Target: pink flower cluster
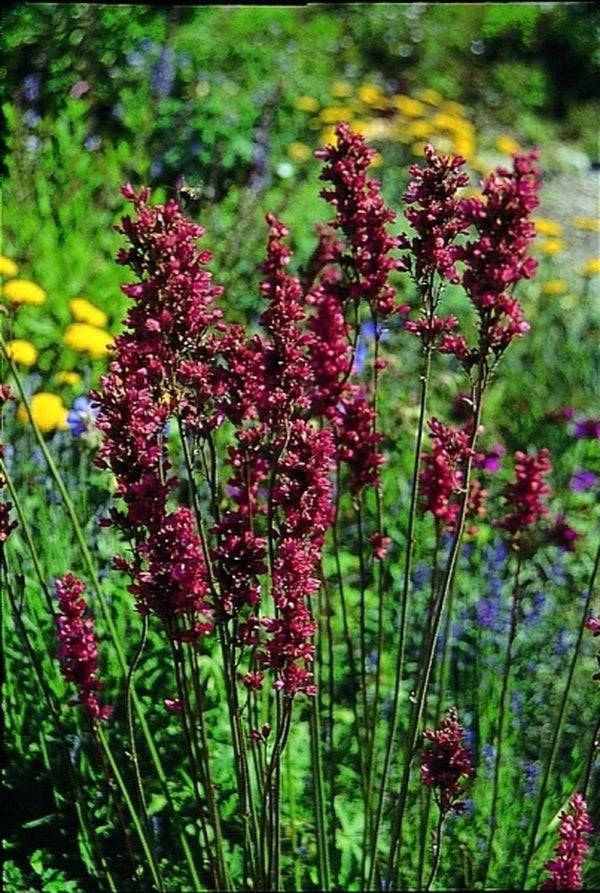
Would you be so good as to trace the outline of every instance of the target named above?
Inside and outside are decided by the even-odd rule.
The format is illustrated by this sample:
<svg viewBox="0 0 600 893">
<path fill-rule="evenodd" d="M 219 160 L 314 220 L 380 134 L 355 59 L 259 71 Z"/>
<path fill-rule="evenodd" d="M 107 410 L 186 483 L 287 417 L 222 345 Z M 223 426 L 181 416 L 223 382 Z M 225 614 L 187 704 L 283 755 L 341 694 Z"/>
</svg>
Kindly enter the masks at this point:
<svg viewBox="0 0 600 893">
<path fill-rule="evenodd" d="M 130 248 L 119 252 L 118 262 L 131 267 L 139 281 L 122 289 L 134 302 L 125 321 L 125 332 L 116 338 L 116 354 L 103 378 L 97 427 L 105 434 L 98 464 L 111 468 L 117 478 L 117 493 L 126 508 L 111 510 L 111 521 L 134 545 L 133 559 L 116 558 L 116 565 L 133 579 L 129 589 L 135 596 L 139 612 L 159 615 L 171 636 L 186 639 L 204 635 L 210 628 L 210 605 L 204 552 L 192 510 L 182 505 L 171 511 L 168 500 L 178 481 L 171 473 L 165 446 L 166 427 L 175 411 L 190 430 L 209 430 L 215 427 L 214 392 L 215 345 L 211 327 L 220 317 L 220 311 L 211 305 L 222 290 L 212 287 L 210 274 L 204 269 L 210 255 L 198 252 L 196 243 L 204 230 L 184 219 L 174 201 L 161 208 L 148 206 L 149 190 L 142 190 L 137 197 L 128 185 L 122 190 L 137 211 L 137 220 L 125 217 L 117 229 L 129 238 Z"/>
<path fill-rule="evenodd" d="M 315 313 L 308 324 L 315 338 L 311 349 L 315 387 L 314 412 L 325 414 L 331 423 L 336 443 L 337 457 L 350 471 L 349 490 L 356 495 L 366 486 L 379 486 L 378 470 L 384 460 L 379 453 L 380 434 L 376 430 L 376 413 L 364 390 L 347 382 L 352 367 L 352 351 L 349 341 L 349 328 L 344 319 L 344 308 L 362 303 L 370 308 L 372 321 L 406 310 L 405 305 L 396 305 L 396 294 L 388 279 L 392 271 L 405 269 L 403 262 L 393 257 L 392 252 L 400 246 L 400 239 L 389 234 L 387 226 L 395 220 L 395 213 L 386 206 L 377 180 L 367 178 L 367 171 L 376 152 L 366 146 L 361 135 L 353 132 L 346 122 L 336 127 L 337 144 L 316 152 L 316 156 L 326 162 L 320 178 L 332 185 L 320 193 L 336 210 L 336 216 L 330 225 L 345 236 L 345 243 L 329 241 L 327 276 L 307 296 L 307 302 L 315 304 Z M 376 539 L 374 547 L 381 555 L 381 543 Z M 336 264 L 339 271 L 337 276 L 332 274 Z M 324 395 L 329 405 L 327 409 L 323 403 Z"/>
<path fill-rule="evenodd" d="M 442 815 L 446 816 L 451 809 L 458 813 L 464 811 L 465 804 L 458 799 L 462 793 L 460 779 L 469 777 L 473 769 L 470 753 L 463 745 L 463 730 L 458 723 L 456 707 L 451 707 L 447 716 L 442 719 L 438 730 L 426 729 L 423 733 L 424 738 L 432 744 L 422 752 L 420 771 L 423 782 L 426 786 L 434 788 L 435 796 Z"/>
<path fill-rule="evenodd" d="M 234 510 L 226 512 L 211 530 L 219 544 L 212 554 L 217 578 L 229 601 L 218 606 L 224 617 L 248 609 L 239 629 L 241 644 L 255 647 L 259 668 L 245 674 L 244 681 L 249 690 L 260 689 L 267 668 L 275 677 L 275 687 L 292 696 L 300 691 L 315 694 L 309 665 L 313 658 L 315 625 L 310 609 L 310 598 L 319 585 L 315 575 L 325 534 L 333 519 L 331 471 L 335 450 L 330 430 L 313 425 L 307 418 L 315 407 L 315 357 L 324 358 L 315 336 L 302 332 L 300 326 L 305 320 L 300 282 L 286 271 L 292 254 L 283 241 L 288 231 L 279 221 L 269 214 L 269 240 L 261 290 L 270 303 L 260 320 L 267 337 L 255 336 L 245 356 L 245 375 L 228 379 L 228 393 L 222 409 L 238 426 L 235 444 L 228 449 L 232 473 L 228 487 Z M 270 592 L 275 610 L 274 616 L 257 616 L 261 597 L 259 576 L 270 571 Z M 345 373 L 334 365 L 321 374 L 332 386 L 321 397 L 324 412 L 337 394 L 336 375 Z M 228 367 L 236 362 L 226 335 L 222 354 Z M 239 406 L 245 407 L 240 419 Z"/>
<path fill-rule="evenodd" d="M 411 272 L 422 294 L 431 289 L 432 277 L 436 273 L 449 282 L 459 282 L 461 278 L 455 264 L 460 252 L 456 242 L 457 237 L 468 230 L 468 224 L 462 217 L 456 196 L 459 188 L 468 185 L 469 179 L 467 173 L 459 172 L 466 160 L 460 156 L 452 158 L 437 155 L 432 145 L 427 144 L 424 151 L 427 162 L 425 169 L 416 164 L 410 167 L 411 180 L 403 200 L 410 206 L 403 212 L 416 234 L 412 239 L 404 234 L 400 244 L 411 252 L 403 257 L 405 268 Z"/>
<path fill-rule="evenodd" d="M 69 701 L 70 706 L 82 705 L 94 720 L 106 720 L 112 711 L 112 707 L 107 705 L 100 707 L 96 692 L 104 688 L 104 684 L 97 680 L 98 665 L 97 660 L 98 652 L 93 619 L 85 616 L 87 605 L 82 597 L 85 590 L 85 584 L 69 573 L 64 578 L 55 580 L 55 587 L 60 613 L 57 617 L 58 635 L 61 645 L 58 656 L 64 678 L 78 687 L 78 698 Z"/>
<path fill-rule="evenodd" d="M 586 802 L 581 794 L 577 793 L 571 797 L 570 804 L 571 812 L 561 811 L 561 823 L 559 829 L 560 840 L 555 849 L 555 858 L 546 862 L 544 867 L 551 873 L 551 877 L 544 881 L 540 889 L 545 890 L 577 890 L 582 888 L 582 869 L 588 847 L 585 835 L 592 832 L 593 828 L 588 815 Z"/>
<path fill-rule="evenodd" d="M 423 468 L 419 474 L 420 502 L 420 510 L 431 512 L 439 525 L 447 528 L 450 532 L 454 531 L 460 510 L 464 488 L 465 463 L 468 457 L 474 455 L 474 451 L 470 444 L 472 436 L 472 423 L 468 422 L 462 427 L 455 428 L 446 426 L 434 418 L 429 423 L 432 440 L 432 448 L 430 453 L 423 454 L 422 458 Z M 471 517 L 485 515 L 484 500 L 487 494 L 475 479 L 470 485 L 468 501 L 468 512 Z"/>
<path fill-rule="evenodd" d="M 349 301 L 353 303 L 366 302 L 375 314 L 386 318 L 396 310 L 395 291 L 388 282 L 389 274 L 394 270 L 403 268 L 402 263 L 391 256 L 391 251 L 399 246 L 399 238 L 390 236 L 386 226 L 395 220 L 396 214 L 386 206 L 380 193 L 378 180 L 367 179 L 367 171 L 376 152 L 367 146 L 362 136 L 352 131 L 347 123 L 342 122 L 335 129 L 337 143 L 315 153 L 316 157 L 326 162 L 319 178 L 332 184 L 321 191 L 321 196 L 336 208 L 336 218 L 331 225 L 344 233 L 348 243 L 345 254 L 339 247 L 332 254 L 350 280 L 342 286 Z"/>
<path fill-rule="evenodd" d="M 542 517 L 548 514 L 548 510 L 541 500 L 552 493 L 551 488 L 542 480 L 551 470 L 551 466 L 548 449 L 542 448 L 538 454 L 528 455 L 519 450 L 515 454 L 515 481 L 506 485 L 504 492 L 508 510 L 502 522 L 496 522 L 496 526 L 507 531 L 514 538 L 534 524 Z"/>
<path fill-rule="evenodd" d="M 422 319 L 407 321 L 406 328 L 419 336 L 426 345 L 439 344 L 440 351 L 454 355 L 468 372 L 476 365 L 494 363 L 514 339 L 529 330 L 520 305 L 511 292 L 522 278 L 531 278 L 535 273 L 537 262 L 526 252 L 535 235 L 535 228 L 529 217 L 538 204 L 539 170 L 535 164 L 536 150 L 527 155 L 514 154 L 512 171 L 500 167 L 482 183 L 482 198 L 457 198 L 457 190 L 468 183 L 467 175 L 458 171 L 465 163 L 461 157 L 438 156 L 429 144 L 425 149 L 427 168 L 416 165 L 411 168 L 412 179 L 405 200 L 411 205 L 404 213 L 417 235 L 411 239 L 404 234 L 401 244 L 412 252 L 404 258 L 405 268 L 411 272 L 423 300 Z M 441 318 L 436 312 L 444 281 L 462 283 L 479 316 L 477 347 L 469 347 L 464 336 L 453 332 L 459 323 L 455 317 Z M 435 275 L 440 277 L 442 283 L 436 284 Z"/>
<path fill-rule="evenodd" d="M 248 648 L 261 667 L 245 674 L 248 687 L 259 689 L 267 669 L 287 695 L 313 690 L 310 671 L 315 627 L 309 605 L 326 530 L 333 520 L 331 472 L 335 450 L 331 430 L 310 422 L 310 415 L 330 413 L 352 364 L 345 324 L 320 286 L 314 288 L 310 321 L 307 326 L 301 283 L 286 271 L 292 254 L 285 244 L 286 228 L 269 214 L 269 238 L 261 291 L 269 303 L 260 320 L 265 335 L 249 336 L 243 326 L 223 324 L 215 299 L 221 294 L 205 268 L 210 256 L 195 247 L 204 230 L 183 218 L 175 203 L 150 208 L 147 190 L 136 196 L 127 186 L 123 192 L 137 210 L 137 220 L 125 218 L 121 229 L 132 246 L 118 255 L 121 263 L 131 266 L 140 282 L 124 288 L 134 302 L 126 321 L 126 331 L 116 339 L 116 355 L 102 381 L 98 426 L 105 434 L 99 462 L 115 471 L 124 508 L 111 510 L 111 522 L 135 545 L 133 559 L 117 558 L 116 566 L 129 575 L 138 610 L 159 617 L 169 636 L 188 642 L 209 633 L 213 624 L 234 624 L 237 647 Z M 213 432 L 228 423 L 234 427 L 228 453 L 227 501 L 211 506 L 212 520 L 201 537 L 195 512 L 174 499 L 178 482 L 170 467 L 165 428 L 176 421 L 193 450 L 211 450 Z M 334 328 L 346 349 L 331 356 L 327 341 Z M 261 579 L 268 572 L 274 617 L 263 599 Z"/>
</svg>

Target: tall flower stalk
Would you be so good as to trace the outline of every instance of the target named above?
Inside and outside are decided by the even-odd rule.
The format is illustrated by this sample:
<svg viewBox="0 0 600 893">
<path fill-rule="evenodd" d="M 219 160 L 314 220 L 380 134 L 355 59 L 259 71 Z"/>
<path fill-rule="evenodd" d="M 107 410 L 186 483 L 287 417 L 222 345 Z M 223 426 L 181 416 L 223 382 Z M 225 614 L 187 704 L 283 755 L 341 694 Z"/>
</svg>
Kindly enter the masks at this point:
<svg viewBox="0 0 600 893">
<path fill-rule="evenodd" d="M 456 189 L 466 183 L 455 175 L 463 160 L 438 159 L 429 145 L 425 152 L 429 167 L 424 172 L 416 166 L 411 170 L 415 178 L 406 197 L 423 210 L 412 209 L 406 214 L 418 234 L 413 244 L 405 236 L 404 245 L 412 247 L 416 260 L 406 259 L 422 298 L 421 318 L 407 327 L 422 340 L 427 376 L 429 372 L 429 356 L 434 344 L 440 352 L 453 355 L 469 377 L 472 412 L 467 435 L 461 446 L 453 447 L 462 455 L 459 479 L 453 478 L 452 467 L 444 469 L 444 479 L 457 499 L 457 508 L 451 517 L 442 517 L 452 534 L 452 541 L 436 595 L 424 644 L 404 753 L 404 764 L 386 871 L 386 885 L 393 886 L 399 882 L 400 863 L 398 859 L 412 758 L 425 705 L 442 615 L 452 586 L 467 518 L 472 502 L 471 475 L 487 386 L 498 361 L 513 340 L 527 331 L 528 326 L 522 319 L 522 309 L 511 291 L 518 282 L 533 275 L 536 263 L 526 252 L 536 232 L 529 218 L 538 203 L 539 171 L 535 164 L 536 154 L 515 157 L 512 171 L 502 168 L 483 182 L 481 198 L 455 200 Z M 477 341 L 470 347 L 463 335 L 453 333 L 458 321 L 454 317 L 442 318 L 437 312 L 445 279 L 461 283 L 478 316 Z M 437 222 L 441 231 L 431 238 L 431 230 Z M 451 504 L 447 496 L 440 505 L 442 509 Z M 460 235 L 464 237 L 459 245 L 453 241 Z M 459 261 L 463 272 L 456 268 Z"/>
</svg>

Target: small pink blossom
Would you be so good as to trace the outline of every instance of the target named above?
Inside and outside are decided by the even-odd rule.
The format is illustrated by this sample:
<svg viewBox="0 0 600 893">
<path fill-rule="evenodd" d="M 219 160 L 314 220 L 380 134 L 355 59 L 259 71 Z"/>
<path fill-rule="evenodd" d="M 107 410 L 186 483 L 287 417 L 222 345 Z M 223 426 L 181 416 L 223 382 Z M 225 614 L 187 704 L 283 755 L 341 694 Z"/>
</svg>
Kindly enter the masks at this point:
<svg viewBox="0 0 600 893">
<path fill-rule="evenodd" d="M 582 869 L 588 845 L 585 835 L 594 831 L 588 815 L 586 802 L 581 794 L 577 793 L 570 798 L 570 812 L 561 811 L 561 822 L 558 833 L 560 840 L 555 849 L 555 858 L 546 862 L 544 867 L 550 872 L 551 876 L 543 882 L 540 890 L 575 890 L 582 889 Z"/>
<path fill-rule="evenodd" d="M 515 481 L 507 485 L 504 490 L 504 495 L 507 505 L 507 512 L 503 521 L 496 522 L 496 526 L 505 530 L 514 538 L 528 527 L 532 526 L 542 517 L 548 514 L 548 510 L 541 500 L 552 493 L 551 489 L 542 479 L 552 470 L 547 448 L 543 448 L 536 454 L 528 455 L 521 451 L 515 452 Z"/>
</svg>

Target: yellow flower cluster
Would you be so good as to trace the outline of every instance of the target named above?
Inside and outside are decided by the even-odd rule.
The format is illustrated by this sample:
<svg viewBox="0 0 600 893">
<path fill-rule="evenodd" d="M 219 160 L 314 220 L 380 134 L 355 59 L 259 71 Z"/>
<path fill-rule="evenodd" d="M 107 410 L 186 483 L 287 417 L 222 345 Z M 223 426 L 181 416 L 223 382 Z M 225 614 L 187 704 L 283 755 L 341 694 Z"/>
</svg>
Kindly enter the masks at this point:
<svg viewBox="0 0 600 893">
<path fill-rule="evenodd" d="M 333 141 L 335 125 L 344 119 L 368 140 L 376 142 L 399 142 L 405 144 L 415 155 L 422 156 L 425 143 L 431 142 L 438 152 L 463 155 L 467 160 L 473 159 L 476 152 L 475 128 L 466 117 L 466 109 L 458 103 L 447 100 L 437 91 L 425 87 L 413 96 L 400 93 L 388 96 L 380 85 L 371 83 L 363 84 L 356 91 L 348 82 L 336 82 L 329 88 L 333 103 L 322 106 L 317 98 L 310 96 L 299 96 L 295 103 L 297 109 L 311 115 L 308 126 L 319 133 L 322 146 Z M 288 149 L 293 160 L 298 160 L 298 143 Z"/>
<path fill-rule="evenodd" d="M 107 356 L 115 339 L 105 330 L 108 320 L 106 313 L 84 297 L 76 297 L 69 301 L 69 308 L 75 321 L 68 326 L 63 336 L 64 343 L 78 352 L 86 352 L 96 359 Z M 24 404 L 19 405 L 16 415 L 18 420 L 25 424 L 29 423 L 30 415 L 42 432 L 48 433 L 57 429 L 62 430 L 67 428 L 67 418 L 68 410 L 58 395 L 45 391 L 41 391 L 33 395 L 29 404 L 29 412 Z M 47 294 L 39 285 L 29 280 L 16 278 L 19 266 L 9 258 L 0 254 L 0 276 L 9 277 L 7 282 L 3 284 L 0 293 L 2 297 L 11 304 L 39 306 L 46 301 Z M 6 354 L 13 362 L 25 367 L 32 367 L 38 360 L 39 352 L 35 345 L 23 338 L 15 338 L 5 344 Z M 74 386 L 81 378 L 76 371 L 61 370 L 53 378 L 61 385 Z"/>
<path fill-rule="evenodd" d="M 104 330 L 94 325 L 84 322 L 76 322 L 69 325 L 66 330 L 63 339 L 66 344 L 76 350 L 82 352 L 87 352 L 96 357 L 102 357 L 107 356 L 110 352 L 110 346 L 114 341 L 113 337 Z"/>
<path fill-rule="evenodd" d="M 31 397 L 30 406 L 31 415 L 35 423 L 43 433 L 48 433 L 56 429 L 64 430 L 68 428 L 67 420 L 68 410 L 59 396 L 48 392 L 38 392 Z M 25 406 L 22 402 L 18 407 L 16 413 L 18 420 L 24 424 L 29 424 L 29 415 Z"/>
<path fill-rule="evenodd" d="M 16 304 L 28 304 L 38 306 L 45 302 L 47 295 L 45 291 L 38 285 L 31 281 L 23 279 L 12 279 L 2 286 L 2 296 L 11 303 Z"/>
</svg>

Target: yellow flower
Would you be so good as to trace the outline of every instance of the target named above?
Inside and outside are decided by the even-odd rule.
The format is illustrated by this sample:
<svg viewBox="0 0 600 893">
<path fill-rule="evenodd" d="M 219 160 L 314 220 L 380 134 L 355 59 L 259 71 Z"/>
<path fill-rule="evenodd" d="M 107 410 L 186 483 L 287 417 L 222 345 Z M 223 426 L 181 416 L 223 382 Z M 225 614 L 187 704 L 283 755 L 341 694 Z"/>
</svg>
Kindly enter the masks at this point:
<svg viewBox="0 0 600 893">
<path fill-rule="evenodd" d="M 55 377 L 58 382 L 62 384 L 73 385 L 78 383 L 81 379 L 81 374 L 71 371 L 58 371 Z"/>
<path fill-rule="evenodd" d="M 423 103 L 404 94 L 396 94 L 391 101 L 393 106 L 403 115 L 407 117 L 419 117 L 425 114 L 426 108 Z"/>
<path fill-rule="evenodd" d="M 542 284 L 541 289 L 542 294 L 549 295 L 555 295 L 564 293 L 568 287 L 567 281 L 562 279 L 556 279 L 554 280 L 550 280 Z"/>
<path fill-rule="evenodd" d="M 54 394 L 46 392 L 39 392 L 31 397 L 30 408 L 34 421 L 42 432 L 47 433 L 56 429 L 66 430 L 68 426 L 67 421 L 68 409 L 64 405 L 60 397 Z M 19 421 L 26 424 L 30 421 L 25 407 L 22 403 L 18 406 L 16 415 Z"/>
<path fill-rule="evenodd" d="M 332 84 L 329 91 L 331 95 L 336 98 L 346 98 L 351 95 L 353 90 L 352 85 L 347 82 L 341 81 L 337 81 Z"/>
<path fill-rule="evenodd" d="M 39 305 L 43 304 L 47 296 L 45 291 L 38 285 L 32 281 L 21 279 L 13 279 L 5 284 L 2 289 L 3 294 L 5 298 L 13 303 L 22 303 L 26 304 Z"/>
<path fill-rule="evenodd" d="M 500 135 L 496 140 L 496 145 L 500 152 L 510 155 L 521 151 L 521 146 L 514 138 L 508 135 Z"/>
<path fill-rule="evenodd" d="M 584 276 L 591 276 L 600 273 L 600 258 L 594 258 L 587 261 L 583 266 L 579 268 L 578 272 Z"/>
<path fill-rule="evenodd" d="M 445 112 L 439 111 L 434 114 L 431 118 L 431 125 L 437 129 L 461 133 L 466 129 L 471 128 L 470 122 Z"/>
<path fill-rule="evenodd" d="M 407 129 L 411 134 L 413 138 L 415 137 L 424 139 L 429 138 L 432 134 L 432 128 L 428 121 L 422 120 L 416 120 L 411 122 L 407 125 Z"/>
<path fill-rule="evenodd" d="M 475 154 L 476 148 L 475 140 L 470 138 L 466 135 L 462 135 L 454 139 L 454 154 L 460 155 L 469 160 Z"/>
<path fill-rule="evenodd" d="M 0 275 L 5 276 L 11 277 L 16 275 L 18 271 L 18 267 L 16 263 L 9 258 L 3 255 L 0 255 Z"/>
<path fill-rule="evenodd" d="M 30 342 L 22 339 L 14 339 L 6 343 L 6 348 L 8 356 L 15 362 L 25 366 L 33 366 L 37 360 L 38 352 L 34 345 Z"/>
<path fill-rule="evenodd" d="M 534 218 L 534 221 L 538 235 L 543 235 L 547 236 L 558 237 L 562 235 L 564 231 L 563 225 L 555 221 L 549 220 L 545 218 Z"/>
<path fill-rule="evenodd" d="M 74 317 L 79 321 L 87 323 L 94 326 L 101 327 L 106 326 L 108 319 L 107 315 L 99 308 L 85 298 L 73 298 L 69 303 L 69 308 Z"/>
<path fill-rule="evenodd" d="M 573 227 L 579 229 L 595 231 L 600 231 L 600 219 L 592 217 L 584 217 L 580 216 L 573 219 L 572 222 Z"/>
<path fill-rule="evenodd" d="M 330 124 L 346 120 L 347 121 L 351 115 L 351 110 L 345 106 L 328 106 L 321 111 L 319 116 L 321 123 Z"/>
<path fill-rule="evenodd" d="M 565 249 L 565 244 L 562 240 L 554 238 L 555 239 L 547 239 L 537 244 L 537 250 L 545 254 L 552 255 L 559 253 Z"/>
<path fill-rule="evenodd" d="M 335 133 L 335 126 L 331 126 L 324 129 L 320 134 L 319 141 L 322 146 L 333 145 L 335 146 L 337 143 L 337 137 Z"/>
<path fill-rule="evenodd" d="M 448 113 L 455 116 L 464 118 L 467 112 L 465 106 L 457 102 L 450 100 L 445 100 L 442 105 L 442 109 Z"/>
<path fill-rule="evenodd" d="M 295 141 L 288 146 L 287 152 L 290 158 L 295 161 L 300 162 L 308 160 L 312 154 L 310 147 L 303 143 Z"/>
<path fill-rule="evenodd" d="M 65 331 L 64 338 L 65 343 L 74 349 L 80 351 L 86 351 L 96 357 L 103 357 L 110 353 L 108 346 L 113 343 L 114 339 L 111 335 L 102 329 L 87 323 L 71 323 Z"/>
<path fill-rule="evenodd" d="M 320 104 L 318 100 L 312 97 L 306 96 L 299 96 L 294 102 L 295 108 L 301 111 L 313 113 L 317 111 L 320 107 Z"/>
<path fill-rule="evenodd" d="M 436 107 L 442 104 L 444 100 L 442 94 L 435 90 L 430 88 L 424 88 L 417 92 L 417 95 L 423 102 Z"/>
<path fill-rule="evenodd" d="M 360 87 L 358 91 L 359 98 L 367 105 L 378 110 L 386 110 L 388 107 L 388 101 L 381 87 L 375 84 L 365 84 Z"/>
</svg>

